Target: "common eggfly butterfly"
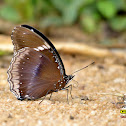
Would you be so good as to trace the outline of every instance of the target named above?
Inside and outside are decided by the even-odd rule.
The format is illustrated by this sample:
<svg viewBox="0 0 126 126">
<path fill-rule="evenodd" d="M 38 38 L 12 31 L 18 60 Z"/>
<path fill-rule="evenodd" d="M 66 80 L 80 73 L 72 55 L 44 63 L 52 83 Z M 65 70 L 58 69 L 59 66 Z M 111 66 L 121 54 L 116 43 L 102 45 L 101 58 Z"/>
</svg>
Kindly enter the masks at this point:
<svg viewBox="0 0 126 126">
<path fill-rule="evenodd" d="M 14 46 L 14 55 L 7 73 L 8 73 L 8 81 L 10 85 L 10 89 L 15 95 L 19 100 L 30 99 L 37 99 L 47 95 L 53 92 L 57 92 L 57 91 L 65 89 L 65 87 L 70 80 L 75 76 L 71 75 L 66 75 L 64 66 L 62 61 L 56 49 L 53 44 L 49 41 L 47 37 L 46 37 L 40 32 L 34 28 L 30 26 L 26 25 L 22 25 L 14 28 L 14 29 L 11 36 L 12 42 Z"/>
</svg>

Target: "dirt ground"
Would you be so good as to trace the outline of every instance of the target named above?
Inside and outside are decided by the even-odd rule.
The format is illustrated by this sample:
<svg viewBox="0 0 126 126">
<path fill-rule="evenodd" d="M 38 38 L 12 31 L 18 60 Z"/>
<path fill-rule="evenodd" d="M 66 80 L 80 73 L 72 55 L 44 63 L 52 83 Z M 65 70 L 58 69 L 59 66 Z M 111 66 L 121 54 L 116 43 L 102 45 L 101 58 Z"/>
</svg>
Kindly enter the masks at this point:
<svg viewBox="0 0 126 126">
<path fill-rule="evenodd" d="M 118 105 L 119 99 L 119 94 L 126 94 L 126 61 L 112 57 L 97 58 L 92 56 L 79 55 L 73 55 L 60 53 L 62 59 L 67 73 L 68 75 L 81 68 L 89 64 L 94 61 L 95 63 L 87 68 L 75 74 L 74 80 L 68 83 L 73 85 L 72 94 L 74 98 L 72 100 L 69 93 L 69 105 L 67 99 L 67 91 L 60 91 L 56 93 L 53 93 L 51 100 L 49 100 L 49 94 L 46 98 L 39 106 L 39 104 L 42 99 L 31 101 L 21 101 L 17 100 L 13 93 L 9 89 L 9 85 L 7 81 L 7 70 L 11 60 L 13 54 L 0 57 L 0 126 L 59 126 L 117 126 L 126 126 L 126 118 L 121 118 L 120 109 L 121 111 L 121 105 Z M 6 37 L 6 35 L 4 38 L 0 37 L 0 43 L 3 44 L 7 43 L 10 46 L 6 46 L 7 50 L 12 44 L 10 38 L 10 36 Z M 118 97 L 117 95 L 118 92 Z"/>
<path fill-rule="evenodd" d="M 126 66 L 119 64 L 115 64 L 112 58 L 97 59 L 90 57 L 78 56 L 80 55 L 73 56 L 61 54 L 61 56 L 65 66 L 67 74 L 70 74 L 76 70 L 85 66 L 93 61 L 97 62 L 95 64 L 77 73 L 73 81 L 70 82 L 73 86 L 72 94 L 75 99 L 72 100 L 69 94 L 69 105 L 67 99 L 67 91 L 60 91 L 56 93 L 53 93 L 51 100 L 49 100 L 49 94 L 43 102 L 39 106 L 40 99 L 33 101 L 20 101 L 16 99 L 16 98 L 9 89 L 9 85 L 7 81 L 7 74 L 6 74 L 9 64 L 10 58 L 11 60 L 12 54 L 8 60 L 1 63 L 0 74 L 0 126 L 40 126 L 90 126 L 88 125 L 95 126 L 125 126 L 126 124 L 126 118 L 120 118 L 120 109 L 117 105 L 118 100 L 118 96 L 113 96 L 117 93 L 124 94 L 126 91 Z M 109 93 L 113 95 L 105 95 L 101 93 Z"/>
</svg>

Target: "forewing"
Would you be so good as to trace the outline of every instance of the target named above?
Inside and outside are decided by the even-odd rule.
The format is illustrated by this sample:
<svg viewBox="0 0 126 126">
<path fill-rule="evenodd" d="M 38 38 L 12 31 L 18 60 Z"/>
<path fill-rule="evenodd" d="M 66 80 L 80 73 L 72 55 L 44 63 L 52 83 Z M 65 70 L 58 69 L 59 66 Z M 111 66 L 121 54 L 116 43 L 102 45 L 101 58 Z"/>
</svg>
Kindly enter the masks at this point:
<svg viewBox="0 0 126 126">
<path fill-rule="evenodd" d="M 40 36 L 35 33 L 34 32 L 33 28 L 32 30 L 30 30 L 24 27 L 18 26 L 17 27 L 16 26 L 12 32 L 11 38 L 14 45 L 14 52 L 16 52 L 21 49 L 25 47 L 35 48 L 41 46 L 45 45 L 46 41 L 45 43 L 44 41 Z M 50 48 L 48 44 L 47 47 L 48 48 Z"/>
<path fill-rule="evenodd" d="M 16 52 L 19 52 L 17 51 L 25 47 L 35 48 L 42 47 L 46 48 L 50 50 L 51 50 L 57 61 L 60 67 L 60 71 L 61 75 L 66 75 L 65 73 L 65 69 L 62 61 L 57 51 L 51 42 L 40 32 L 34 28 L 30 26 L 26 25 L 23 25 L 15 27 L 13 31 L 12 30 L 12 34 L 11 36 L 12 42 L 14 46 L 14 54 L 15 56 Z"/>
</svg>

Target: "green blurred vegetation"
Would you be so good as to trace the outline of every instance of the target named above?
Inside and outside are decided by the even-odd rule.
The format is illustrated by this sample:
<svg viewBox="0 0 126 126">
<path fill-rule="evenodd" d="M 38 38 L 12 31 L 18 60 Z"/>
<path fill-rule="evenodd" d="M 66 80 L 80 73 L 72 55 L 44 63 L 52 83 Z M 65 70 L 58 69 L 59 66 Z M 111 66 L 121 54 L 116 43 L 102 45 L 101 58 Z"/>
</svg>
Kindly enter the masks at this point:
<svg viewBox="0 0 126 126">
<path fill-rule="evenodd" d="M 0 57 L 5 55 L 9 55 L 11 53 L 8 51 L 4 51 L 0 50 Z"/>
<path fill-rule="evenodd" d="M 75 24 L 79 24 L 82 29 L 87 32 L 92 33 L 99 31 L 101 25 L 99 25 L 103 22 L 107 23 L 114 31 L 122 31 L 126 30 L 126 1 L 124 0 L 4 0 L 2 5 L 1 3 L 0 8 L 0 17 L 3 19 L 8 20 L 15 23 L 27 22 L 31 22 L 36 23 L 41 27 L 47 27 L 52 25 L 57 26 L 67 25 L 69 26 Z"/>
</svg>

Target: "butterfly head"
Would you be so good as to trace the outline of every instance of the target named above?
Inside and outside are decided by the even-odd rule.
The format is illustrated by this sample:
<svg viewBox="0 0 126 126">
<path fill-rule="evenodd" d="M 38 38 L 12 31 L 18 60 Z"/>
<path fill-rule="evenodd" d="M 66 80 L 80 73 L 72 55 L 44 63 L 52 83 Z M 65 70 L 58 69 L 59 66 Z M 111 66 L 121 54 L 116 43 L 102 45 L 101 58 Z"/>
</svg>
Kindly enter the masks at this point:
<svg viewBox="0 0 126 126">
<path fill-rule="evenodd" d="M 72 80 L 75 75 L 67 75 L 63 78 L 66 80 L 66 84 L 71 80 Z"/>
</svg>

